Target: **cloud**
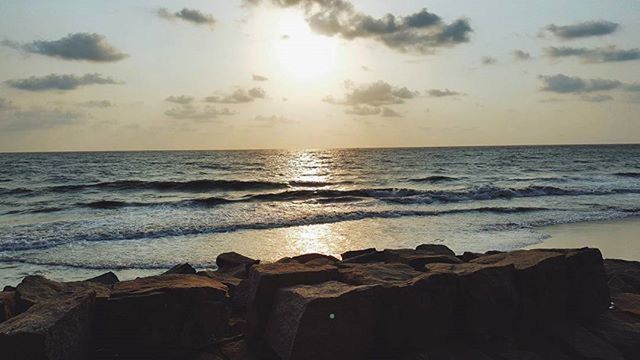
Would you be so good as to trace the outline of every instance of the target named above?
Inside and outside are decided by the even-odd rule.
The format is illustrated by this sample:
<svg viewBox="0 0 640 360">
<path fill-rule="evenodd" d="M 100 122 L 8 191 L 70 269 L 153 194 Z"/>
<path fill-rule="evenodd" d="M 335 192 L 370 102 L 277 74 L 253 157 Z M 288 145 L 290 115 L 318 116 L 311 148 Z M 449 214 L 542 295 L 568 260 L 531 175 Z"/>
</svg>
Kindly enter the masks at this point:
<svg viewBox="0 0 640 360">
<path fill-rule="evenodd" d="M 557 74 L 552 76 L 539 76 L 543 83 L 542 91 L 545 91 L 559 93 L 585 93 L 618 89 L 622 87 L 623 83 L 617 80 L 595 79 L 584 79 L 577 77 L 572 77 L 561 74 Z"/>
<path fill-rule="evenodd" d="M 390 108 L 386 107 L 384 107 L 382 111 L 382 116 L 385 117 L 402 117 L 402 115 L 394 110 Z"/>
<path fill-rule="evenodd" d="M 251 119 L 251 121 L 253 121 L 257 123 L 261 126 L 272 126 L 282 124 L 290 124 L 297 123 L 297 121 L 294 121 L 281 116 L 271 115 L 273 116 L 257 116 Z"/>
<path fill-rule="evenodd" d="M 113 62 L 121 60 L 128 56 L 118 50 L 108 43 L 105 37 L 99 34 L 93 33 L 74 33 L 58 40 L 48 41 L 35 41 L 25 44 L 21 44 L 5 40 L 1 42 L 2 45 L 30 53 L 39 54 L 69 60 L 83 60 L 95 62 Z"/>
<path fill-rule="evenodd" d="M 20 109 L 11 113 L 8 116 L 4 116 L 0 122 L 0 128 L 9 131 L 27 131 L 45 129 L 49 129 L 57 127 L 71 125 L 79 123 L 85 118 L 84 114 L 72 111 L 57 109 L 51 109 L 37 107 L 25 110 Z"/>
<path fill-rule="evenodd" d="M 105 100 L 91 100 L 93 101 L 89 101 L 78 103 L 77 105 L 82 107 L 93 108 L 107 108 L 115 106 L 111 101 Z"/>
<path fill-rule="evenodd" d="M 3 98 L 0 97 L 0 112 L 11 110 L 12 110 L 16 108 L 10 100 Z"/>
<path fill-rule="evenodd" d="M 361 69 L 364 71 L 370 71 L 372 70 L 368 67 L 363 65 L 362 67 L 361 65 Z"/>
<path fill-rule="evenodd" d="M 189 96 L 182 95 L 180 96 L 169 96 L 169 97 L 165 99 L 165 101 L 173 103 L 185 105 L 187 104 L 191 104 L 194 100 L 194 98 Z"/>
<path fill-rule="evenodd" d="M 454 96 L 465 95 L 458 92 L 447 89 L 442 90 L 438 89 L 432 89 L 427 91 L 427 94 L 431 97 L 445 97 Z"/>
<path fill-rule="evenodd" d="M 519 49 L 515 49 L 512 54 L 516 60 L 524 61 L 529 60 L 532 58 L 530 53 Z"/>
<path fill-rule="evenodd" d="M 266 93 L 263 89 L 259 87 L 255 87 L 248 90 L 243 89 L 239 89 L 233 92 L 232 94 L 220 97 L 218 96 L 214 96 L 206 97 L 204 101 L 211 103 L 234 104 L 244 103 L 248 103 L 252 102 L 256 99 L 262 99 L 266 97 Z"/>
<path fill-rule="evenodd" d="M 559 26 L 552 24 L 546 27 L 546 29 L 557 37 L 566 40 L 597 36 L 602 36 L 614 33 L 619 29 L 619 24 L 612 22 L 600 20 L 601 21 L 591 21 L 583 22 L 571 25 Z"/>
<path fill-rule="evenodd" d="M 188 104 L 166 110 L 165 115 L 175 119 L 186 120 L 193 120 L 197 122 L 208 122 L 221 116 L 227 116 L 234 115 L 233 112 L 226 108 L 219 109 L 215 107 L 208 106 L 201 108 Z"/>
<path fill-rule="evenodd" d="M 351 3 L 345 0 L 246 0 L 251 4 L 269 2 L 278 7 L 284 8 L 296 6 L 304 9 L 306 16 L 306 20 L 313 31 L 326 36 L 338 36 L 348 40 L 361 39 L 371 39 L 379 42 L 392 49 L 402 52 L 431 53 L 438 48 L 449 47 L 468 42 L 472 29 L 468 20 L 463 18 L 447 23 L 439 16 L 424 9 L 407 16 L 398 16 L 391 14 L 387 14 L 380 18 L 375 18 L 369 15 L 357 11 Z"/>
<path fill-rule="evenodd" d="M 636 48 L 626 50 L 622 49 L 618 49 L 614 46 L 608 46 L 610 47 L 595 48 L 591 49 L 587 48 L 565 47 L 548 47 L 544 49 L 546 56 L 553 58 L 576 57 L 580 58 L 583 63 L 594 63 L 617 62 L 640 60 L 640 49 Z"/>
<path fill-rule="evenodd" d="M 365 116 L 377 115 L 381 113 L 381 108 L 377 107 L 363 106 L 359 105 L 355 105 L 345 110 L 345 113 L 350 115 Z"/>
<path fill-rule="evenodd" d="M 158 15 L 163 18 L 170 20 L 174 20 L 178 19 L 198 25 L 207 25 L 211 26 L 215 25 L 216 21 L 212 15 L 203 13 L 199 10 L 183 8 L 183 9 L 177 12 L 173 13 L 164 8 L 160 8 L 158 11 Z"/>
<path fill-rule="evenodd" d="M 325 97 L 323 101 L 334 104 L 341 105 L 362 105 L 377 106 L 398 104 L 402 104 L 406 100 L 414 98 L 419 95 L 419 92 L 410 90 L 405 87 L 400 88 L 394 87 L 383 81 L 376 82 L 357 86 L 351 82 L 345 82 L 347 92 L 342 100 L 337 100 L 330 96 Z"/>
<path fill-rule="evenodd" d="M 483 56 L 485 57 L 482 57 L 481 61 L 483 65 L 493 65 L 497 63 L 497 59 L 493 57 L 487 56 Z"/>
<path fill-rule="evenodd" d="M 267 77 L 255 74 L 252 75 L 252 80 L 255 81 L 260 81 L 258 82 L 267 81 L 270 80 Z"/>
<path fill-rule="evenodd" d="M 6 84 L 16 89 L 31 91 L 64 90 L 72 90 L 82 86 L 99 84 L 97 85 L 112 84 L 123 84 L 109 77 L 104 77 L 100 74 L 94 73 L 81 76 L 66 74 L 51 74 L 46 76 L 40 77 L 33 76 L 25 79 L 17 79 L 4 81 Z"/>
<path fill-rule="evenodd" d="M 596 102 L 596 103 L 609 101 L 613 100 L 613 97 L 609 95 L 597 94 L 595 95 L 583 95 L 579 98 L 583 101 L 590 102 Z"/>
</svg>

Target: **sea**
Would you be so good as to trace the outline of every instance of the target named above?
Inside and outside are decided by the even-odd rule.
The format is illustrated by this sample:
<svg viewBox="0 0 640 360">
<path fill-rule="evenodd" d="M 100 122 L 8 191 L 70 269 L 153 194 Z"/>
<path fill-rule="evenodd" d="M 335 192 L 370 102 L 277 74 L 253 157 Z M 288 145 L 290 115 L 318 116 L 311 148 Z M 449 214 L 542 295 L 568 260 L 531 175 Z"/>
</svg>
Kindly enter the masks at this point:
<svg viewBox="0 0 640 360">
<path fill-rule="evenodd" d="M 374 247 L 378 249 L 412 247 L 422 243 L 445 244 L 457 252 L 519 249 L 546 240 L 539 228 L 546 225 L 621 218 L 640 215 L 640 145 L 606 145 L 598 146 L 546 146 L 303 150 L 115 152 L 0 153 L 0 285 L 14 285 L 27 274 L 38 274 L 59 280 L 80 280 L 112 270 L 122 279 L 155 274 L 185 261 L 197 268 L 215 268 L 215 257 L 222 252 L 235 251 L 267 262 L 302 253 L 316 252 L 337 255 L 348 250 Z"/>
</svg>

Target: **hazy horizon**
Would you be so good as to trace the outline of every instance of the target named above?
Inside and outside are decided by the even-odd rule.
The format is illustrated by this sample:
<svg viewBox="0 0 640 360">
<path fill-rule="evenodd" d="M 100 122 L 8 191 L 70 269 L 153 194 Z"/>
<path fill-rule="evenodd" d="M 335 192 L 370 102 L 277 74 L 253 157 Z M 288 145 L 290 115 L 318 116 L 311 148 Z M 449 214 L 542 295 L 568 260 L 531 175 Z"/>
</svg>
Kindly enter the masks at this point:
<svg viewBox="0 0 640 360">
<path fill-rule="evenodd" d="M 452 3 L 447 1 L 301 0 L 168 1 L 52 2 L 30 0 L 0 4 L 0 152 L 295 149 L 624 144 L 640 144 L 640 50 L 636 34 L 640 32 L 640 3 L 630 0 L 611 2 L 570 0 L 559 5 L 552 1 L 481 1 Z"/>
</svg>

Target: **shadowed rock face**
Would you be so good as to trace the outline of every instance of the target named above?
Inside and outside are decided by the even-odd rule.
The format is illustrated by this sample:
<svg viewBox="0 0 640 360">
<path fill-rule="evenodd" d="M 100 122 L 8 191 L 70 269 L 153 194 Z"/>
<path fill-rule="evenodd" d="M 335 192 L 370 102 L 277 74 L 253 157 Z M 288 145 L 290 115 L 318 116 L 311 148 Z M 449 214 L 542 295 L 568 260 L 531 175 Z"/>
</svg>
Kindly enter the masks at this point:
<svg viewBox="0 0 640 360">
<path fill-rule="evenodd" d="M 49 300 L 65 294 L 72 294 L 85 291 L 93 291 L 100 300 L 108 298 L 110 293 L 109 287 L 97 283 L 89 282 L 73 282 L 65 283 L 53 281 L 40 276 L 26 276 L 16 289 L 16 312 L 21 313 L 27 310 L 35 304 Z"/>
<path fill-rule="evenodd" d="M 271 349 L 284 360 L 295 359 L 362 359 L 372 346 L 375 324 L 377 319 L 379 303 L 373 286 L 354 286 L 332 281 L 314 286 L 300 285 L 279 290 L 276 296 L 273 309 L 269 318 L 266 334 L 266 340 Z"/>
<path fill-rule="evenodd" d="M 0 324 L 0 353 L 4 359 L 57 359 L 82 360 L 88 357 L 92 333 L 91 331 L 95 293 L 86 291 L 71 295 L 66 294 L 35 304 L 22 314 Z"/>
<path fill-rule="evenodd" d="M 4 291 L 0 293 L 0 323 L 4 322 L 14 316 L 15 310 L 15 291 Z"/>
<path fill-rule="evenodd" d="M 119 282 L 119 280 L 117 276 L 112 272 L 108 272 L 106 273 L 90 279 L 84 280 L 87 282 L 91 282 L 109 286 L 111 286 Z"/>
<path fill-rule="evenodd" d="M 216 260 L 216 264 L 219 268 L 221 270 L 232 268 L 242 265 L 247 270 L 253 265 L 257 264 L 261 261 L 255 260 L 250 258 L 234 252 L 229 252 L 227 253 L 223 253 L 217 256 Z"/>
</svg>

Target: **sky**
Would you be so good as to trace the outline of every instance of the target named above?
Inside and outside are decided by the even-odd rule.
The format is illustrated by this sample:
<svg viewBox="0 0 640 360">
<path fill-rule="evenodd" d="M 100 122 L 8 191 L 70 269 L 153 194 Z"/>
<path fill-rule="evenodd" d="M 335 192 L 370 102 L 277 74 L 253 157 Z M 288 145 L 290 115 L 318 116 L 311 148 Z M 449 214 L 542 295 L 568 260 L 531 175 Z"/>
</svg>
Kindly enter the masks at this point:
<svg viewBox="0 0 640 360">
<path fill-rule="evenodd" d="M 321 148 L 624 143 L 640 143 L 640 9 L 640 1 L 548 0 L 391 1 L 373 0 L 99 0 L 71 1 L 0 0 L 0 151 L 202 150 L 207 149 L 300 149 Z"/>
</svg>

